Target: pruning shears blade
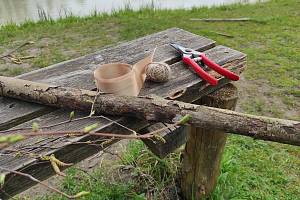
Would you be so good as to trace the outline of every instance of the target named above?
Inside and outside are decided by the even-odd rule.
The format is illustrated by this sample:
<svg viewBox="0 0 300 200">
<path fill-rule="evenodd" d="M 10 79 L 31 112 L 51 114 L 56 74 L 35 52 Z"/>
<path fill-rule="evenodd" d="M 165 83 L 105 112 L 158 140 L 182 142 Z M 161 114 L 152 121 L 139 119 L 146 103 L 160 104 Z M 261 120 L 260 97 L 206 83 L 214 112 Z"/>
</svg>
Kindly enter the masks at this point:
<svg viewBox="0 0 300 200">
<path fill-rule="evenodd" d="M 171 45 L 175 50 L 176 48 L 176 51 L 182 55 L 185 53 L 185 47 L 179 45 L 175 43 L 170 43 L 170 47 Z"/>
<path fill-rule="evenodd" d="M 180 53 L 182 57 L 187 56 L 191 58 L 195 58 L 200 56 L 201 54 L 201 53 L 192 49 L 184 47 L 178 44 L 174 43 L 170 43 L 171 46 L 176 49 L 178 53 Z"/>
</svg>

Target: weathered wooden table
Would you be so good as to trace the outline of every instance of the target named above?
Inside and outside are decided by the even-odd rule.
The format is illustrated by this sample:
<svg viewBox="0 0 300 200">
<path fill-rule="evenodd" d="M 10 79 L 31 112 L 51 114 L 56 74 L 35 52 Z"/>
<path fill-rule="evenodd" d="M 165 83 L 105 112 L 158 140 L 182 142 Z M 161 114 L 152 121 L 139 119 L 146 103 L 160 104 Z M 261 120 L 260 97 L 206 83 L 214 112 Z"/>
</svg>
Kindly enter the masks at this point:
<svg viewBox="0 0 300 200">
<path fill-rule="evenodd" d="M 170 63 L 172 71 L 172 78 L 168 82 L 161 84 L 151 82 L 147 82 L 139 95 L 144 95 L 155 94 L 163 97 L 188 102 L 192 102 L 200 98 L 205 95 L 214 91 L 228 83 L 230 81 L 213 72 L 209 72 L 220 79 L 218 87 L 212 87 L 207 84 L 191 71 L 181 62 L 174 49 L 169 46 L 169 42 L 175 42 L 205 52 L 207 56 L 219 64 L 230 69 L 236 73 L 240 73 L 244 69 L 246 56 L 242 53 L 224 46 L 216 46 L 214 41 L 177 28 L 170 29 L 112 47 L 101 50 L 95 53 L 54 65 L 19 76 L 19 78 L 63 86 L 74 87 L 91 90 L 95 90 L 95 85 L 93 81 L 93 70 L 100 64 L 115 62 L 123 62 L 132 64 L 144 57 L 157 46 L 157 49 L 153 61 Z M 77 143 L 84 141 L 101 139 L 94 136 L 83 136 L 74 138 L 62 137 L 43 137 L 39 136 L 22 141 L 0 151 L 0 166 L 30 174 L 39 179 L 43 180 L 55 174 L 49 162 L 41 161 L 36 155 L 49 155 L 53 153 L 60 160 L 71 163 L 76 163 L 100 151 L 102 148 L 91 145 Z M 38 122 L 40 126 L 52 124 L 68 120 L 69 116 L 70 110 L 56 109 L 36 104 L 24 102 L 7 98 L 0 98 L 0 130 L 4 130 L 14 128 L 31 127 L 33 122 Z M 183 131 L 180 129 L 169 130 L 162 133 L 167 142 L 164 144 L 160 143 L 146 142 L 150 149 L 157 155 L 162 157 L 185 142 Z M 101 126 L 98 131 L 106 132 L 123 133 L 127 130 L 108 120 L 96 118 L 87 118 L 89 119 L 68 123 L 55 127 L 50 130 L 77 130 L 93 123 L 98 122 Z M 35 184 L 34 182 L 25 177 L 19 176 L 12 174 L 7 174 L 4 185 L 0 193 L 0 198 L 5 199 L 10 195 L 12 196 L 25 190 Z M 115 117 L 114 120 L 136 130 L 141 130 L 147 124 L 136 119 L 122 117 L 120 118 Z M 165 125 L 161 123 L 158 123 L 147 129 L 156 129 Z M 89 111 L 86 113 L 80 112 L 76 112 L 76 117 L 86 116 Z M 7 149 L 12 149 L 21 151 L 23 155 L 19 156 L 13 151 Z"/>
</svg>

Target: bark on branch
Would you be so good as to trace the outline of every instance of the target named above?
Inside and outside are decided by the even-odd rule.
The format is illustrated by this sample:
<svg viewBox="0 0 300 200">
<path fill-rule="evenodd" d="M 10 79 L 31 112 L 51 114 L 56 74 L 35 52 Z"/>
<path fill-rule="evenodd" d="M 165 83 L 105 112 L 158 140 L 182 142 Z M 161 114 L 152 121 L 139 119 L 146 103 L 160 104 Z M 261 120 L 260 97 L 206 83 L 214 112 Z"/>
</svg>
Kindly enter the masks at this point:
<svg viewBox="0 0 300 200">
<path fill-rule="evenodd" d="M 186 103 L 161 98 L 157 96 L 136 97 L 126 96 L 116 96 L 109 94 L 98 94 L 93 91 L 82 90 L 74 88 L 70 88 L 37 83 L 24 80 L 0 76 L 0 95 L 18 99 L 52 106 L 89 111 L 95 98 L 94 108 L 97 113 L 115 115 L 120 115 L 131 116 L 150 121 L 158 121 L 170 123 L 187 114 L 191 115 L 192 119 L 188 122 L 194 126 L 209 129 L 223 130 L 225 132 L 248 136 L 259 139 L 283 143 L 300 146 L 300 122 L 296 121 L 250 115 L 227 110 Z"/>
</svg>

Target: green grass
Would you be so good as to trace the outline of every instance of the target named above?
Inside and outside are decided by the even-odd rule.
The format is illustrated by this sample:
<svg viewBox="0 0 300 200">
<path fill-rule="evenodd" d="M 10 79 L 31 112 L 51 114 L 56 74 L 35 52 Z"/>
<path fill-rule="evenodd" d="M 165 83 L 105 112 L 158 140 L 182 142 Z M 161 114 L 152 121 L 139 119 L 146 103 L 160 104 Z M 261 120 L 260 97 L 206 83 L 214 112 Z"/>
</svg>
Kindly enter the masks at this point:
<svg viewBox="0 0 300 200">
<path fill-rule="evenodd" d="M 111 183 L 111 180 L 105 178 L 109 174 L 104 173 L 99 170 L 93 173 L 93 177 L 97 177 L 94 179 L 82 172 L 75 169 L 69 169 L 68 172 L 68 177 L 64 181 L 62 187 L 64 191 L 71 194 L 75 194 L 79 191 L 89 191 L 90 193 L 86 198 L 84 197 L 81 199 L 97 199 L 101 200 L 122 199 L 134 199 L 138 200 L 141 199 L 141 195 L 136 194 L 133 189 L 133 183 L 128 182 L 124 183 L 116 182 L 118 183 Z M 56 195 L 52 196 L 45 196 L 40 199 L 55 199 L 57 200 L 62 199 L 66 199 Z"/>
<path fill-rule="evenodd" d="M 130 199 L 141 200 L 150 196 L 154 199 L 166 199 L 168 194 L 166 187 L 174 185 L 178 166 L 179 168 L 179 153 L 173 153 L 168 156 L 167 159 L 160 159 L 146 149 L 141 141 L 137 142 L 132 142 L 127 146 L 127 150 L 122 155 L 122 161 L 110 163 L 103 167 L 95 170 L 92 175 L 94 178 L 87 174 L 74 168 L 67 170 L 67 176 L 64 180 L 61 186 L 63 191 L 69 194 L 74 194 L 80 191 L 89 191 L 92 193 L 82 199 L 98 199 L 102 200 L 121 199 Z M 66 199 L 56 195 L 50 195 L 42 197 L 38 199 L 52 200 L 53 199 Z M 161 191 L 166 190 L 165 193 Z"/>
<path fill-rule="evenodd" d="M 222 163 L 222 172 L 216 189 L 211 199 L 299 199 L 299 183 L 300 179 L 299 174 L 300 165 L 299 156 L 290 154 L 287 146 L 279 145 L 258 141 L 254 141 L 248 138 L 243 138 L 236 136 L 231 136 L 226 147 Z"/>
<path fill-rule="evenodd" d="M 239 107 L 243 112 L 300 120 L 300 42 L 300 2 L 296 0 L 274 0 L 269 2 L 250 5 L 233 5 L 210 8 L 195 8 L 189 11 L 183 10 L 172 10 L 154 11 L 149 8 L 134 12 L 129 9 L 108 15 L 93 15 L 89 17 L 81 18 L 72 16 L 58 21 L 27 22 L 21 26 L 11 25 L 4 26 L 0 30 L 0 54 L 28 40 L 36 41 L 34 45 L 25 47 L 19 54 L 26 55 L 38 56 L 19 66 L 0 60 L 0 74 L 13 76 L 28 71 L 46 66 L 95 51 L 102 47 L 122 41 L 127 41 L 172 27 L 178 27 L 197 34 L 216 40 L 218 44 L 222 44 L 241 51 L 248 55 L 248 61 L 247 68 L 244 73 L 244 80 L 237 82 L 240 92 Z M 216 189 L 210 199 L 300 199 L 300 148 L 274 143 L 258 141 L 239 136 L 230 136 L 227 144 L 222 162 L 222 171 Z M 151 191 L 154 198 L 162 197 L 161 191 L 174 184 L 174 180 L 179 163 L 179 153 L 172 154 L 167 159 L 161 160 L 150 153 L 139 141 L 133 144 L 124 155 L 126 162 L 121 165 L 129 165 L 134 167 L 132 174 L 133 178 L 128 181 L 118 180 L 111 182 L 106 179 L 107 173 L 100 169 L 93 174 L 97 181 L 87 177 L 80 179 L 76 178 L 78 172 L 74 169 L 70 170 L 62 187 L 64 191 L 75 193 L 82 190 L 89 190 L 92 194 L 85 199 L 124 199 L 141 198 Z M 225 23 L 218 22 L 210 23 L 195 21 L 189 21 L 190 18 L 209 18 L 252 17 L 254 21 L 247 22 Z M 221 32 L 234 36 L 229 38 L 215 33 Z M 46 198 L 51 199 L 59 198 L 55 196 Z"/>
<path fill-rule="evenodd" d="M 299 199 L 299 171 L 300 162 L 299 155 L 294 155 L 292 147 L 263 142 L 237 136 L 230 136 L 223 157 L 221 171 L 216 189 L 209 199 L 215 200 L 232 199 Z M 82 199 L 145 199 L 146 196 L 152 199 L 172 199 L 168 195 L 173 194 L 176 175 L 180 165 L 180 152 L 173 153 L 164 159 L 159 159 L 154 155 L 139 141 L 135 141 L 130 143 L 122 157 L 123 161 L 119 165 L 115 163 L 115 169 L 98 168 L 93 175 L 97 180 L 96 181 L 85 174 L 75 169 L 68 170 L 68 176 L 64 181 L 61 188 L 66 192 L 74 194 L 80 191 L 90 191 L 91 194 Z M 54 200 L 55 199 L 64 199 L 56 195 L 54 196 L 48 196 L 40 199 Z M 120 173 L 126 176 L 128 178 L 118 178 Z M 118 171 L 119 174 L 112 175 L 113 171 Z M 111 176 L 115 177 L 112 182 Z"/>
</svg>

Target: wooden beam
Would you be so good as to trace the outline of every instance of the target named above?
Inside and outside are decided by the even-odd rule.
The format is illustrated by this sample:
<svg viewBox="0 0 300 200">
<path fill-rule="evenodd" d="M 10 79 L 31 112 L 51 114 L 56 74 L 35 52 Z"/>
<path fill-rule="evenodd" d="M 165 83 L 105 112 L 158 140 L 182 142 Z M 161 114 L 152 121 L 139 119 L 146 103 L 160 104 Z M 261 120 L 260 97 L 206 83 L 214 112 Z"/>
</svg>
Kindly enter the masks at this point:
<svg viewBox="0 0 300 200">
<path fill-rule="evenodd" d="M 192 18 L 189 20 L 193 21 L 197 21 L 212 22 L 240 22 L 255 21 L 254 19 L 250 18 L 207 18 L 203 19 L 199 18 Z"/>
<path fill-rule="evenodd" d="M 168 129 L 164 131 L 156 133 L 158 134 L 163 138 L 165 142 L 163 142 L 157 139 L 153 138 L 152 140 L 148 140 L 144 139 L 143 142 L 145 143 L 149 150 L 157 156 L 161 158 L 163 158 L 174 151 L 181 146 L 186 143 L 187 135 L 187 127 L 178 127 L 174 129 Z M 214 87 L 208 87 L 204 90 L 203 90 L 199 93 L 196 92 L 196 91 L 191 94 L 190 93 L 191 98 L 191 102 L 194 102 L 207 95 L 219 90 L 219 89 L 223 87 L 230 82 L 229 81 L 228 79 L 221 79 L 218 86 Z M 152 125 L 151 125 L 142 130 L 142 134 L 145 134 L 154 130 L 165 127 L 169 124 L 165 123 L 157 123 Z"/>
<path fill-rule="evenodd" d="M 180 182 L 182 194 L 186 200 L 197 199 L 205 199 L 212 193 L 216 186 L 220 171 L 220 164 L 227 136 L 225 132 L 221 130 L 217 130 L 212 128 L 208 129 L 200 127 L 190 127 L 190 131 L 188 133 L 188 138 L 183 155 L 182 167 L 181 172 Z M 212 107 L 234 110 L 237 100 L 237 88 L 231 84 L 229 84 L 212 94 L 205 96 L 195 103 Z"/>
<path fill-rule="evenodd" d="M 165 157 L 169 154 L 173 152 L 184 144 L 185 144 L 187 136 L 187 132 L 188 130 L 186 126 L 181 126 L 179 127 L 167 129 L 158 133 L 157 134 L 164 139 L 164 142 L 158 139 L 152 138 L 154 139 L 148 140 L 150 139 L 142 139 L 145 144 L 152 153 L 153 153 L 161 159 Z M 147 127 L 139 132 L 139 133 L 144 134 L 163 128 L 170 125 L 171 124 L 161 123 L 157 123 L 148 127 Z"/>
</svg>

